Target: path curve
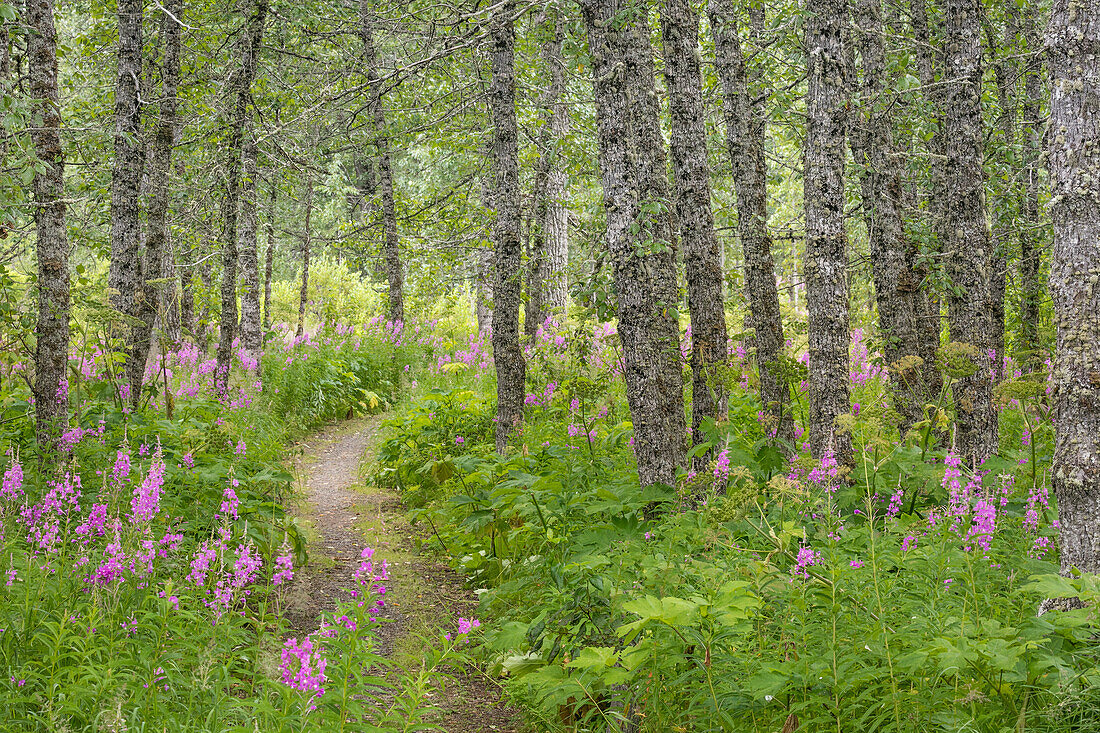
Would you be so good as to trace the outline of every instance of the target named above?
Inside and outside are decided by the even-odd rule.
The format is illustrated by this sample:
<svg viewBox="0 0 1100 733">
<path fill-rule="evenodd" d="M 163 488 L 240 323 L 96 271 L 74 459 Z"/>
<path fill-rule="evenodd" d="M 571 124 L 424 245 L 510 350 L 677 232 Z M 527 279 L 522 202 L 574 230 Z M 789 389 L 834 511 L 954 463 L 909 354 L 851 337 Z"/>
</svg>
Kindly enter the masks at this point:
<svg viewBox="0 0 1100 733">
<path fill-rule="evenodd" d="M 416 551 L 419 534 L 409 523 L 397 491 L 364 484 L 364 460 L 372 461 L 381 433 L 382 416 L 368 416 L 331 425 L 306 438 L 298 447 L 302 453 L 294 463 L 301 498 L 294 510 L 309 539 L 310 564 L 298 571 L 288 590 L 284 615 L 294 633 L 305 634 L 317 629 L 320 613 L 333 610 L 338 600 L 351 598 L 343 589 L 354 586 L 353 576 L 363 546 L 375 547 L 376 557 L 390 561 L 390 574 L 383 617 L 390 622 L 381 625 L 378 651 L 398 662 L 415 662 L 416 634 L 431 635 L 454 628 L 455 618 L 476 613 L 477 599 L 455 572 Z M 441 728 L 448 733 L 469 733 L 485 731 L 518 732 L 519 712 L 502 704 L 500 686 L 476 670 L 467 670 L 448 685 L 439 703 Z"/>
</svg>

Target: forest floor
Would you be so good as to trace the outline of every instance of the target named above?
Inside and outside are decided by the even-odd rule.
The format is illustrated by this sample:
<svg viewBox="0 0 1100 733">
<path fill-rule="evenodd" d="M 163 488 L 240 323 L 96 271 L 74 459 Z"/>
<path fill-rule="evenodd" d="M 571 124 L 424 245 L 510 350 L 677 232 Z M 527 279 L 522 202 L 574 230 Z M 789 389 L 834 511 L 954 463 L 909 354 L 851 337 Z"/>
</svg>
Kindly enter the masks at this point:
<svg viewBox="0 0 1100 733">
<path fill-rule="evenodd" d="M 365 545 L 375 548 L 375 562 L 385 559 L 390 563 L 383 616 L 388 622 L 381 625 L 378 651 L 402 666 L 418 667 L 421 660 L 419 634 L 433 638 L 446 631 L 454 632 L 458 616 L 476 616 L 477 599 L 458 574 L 416 549 L 422 533 L 409 522 L 397 490 L 372 486 L 364 479 L 380 438 L 382 417 L 378 415 L 341 422 L 318 431 L 295 447 L 300 452 L 293 462 L 299 485 L 300 500 L 294 511 L 308 539 L 309 563 L 295 574 L 286 598 L 285 617 L 293 631 L 301 636 L 317 629 L 322 612 L 334 610 L 338 600 L 351 598 L 344 589 L 354 587 L 353 575 Z M 519 731 L 519 712 L 503 704 L 498 683 L 475 668 L 457 669 L 439 699 L 433 700 L 439 711 L 438 724 L 448 733 L 492 731 L 511 732 Z"/>
</svg>

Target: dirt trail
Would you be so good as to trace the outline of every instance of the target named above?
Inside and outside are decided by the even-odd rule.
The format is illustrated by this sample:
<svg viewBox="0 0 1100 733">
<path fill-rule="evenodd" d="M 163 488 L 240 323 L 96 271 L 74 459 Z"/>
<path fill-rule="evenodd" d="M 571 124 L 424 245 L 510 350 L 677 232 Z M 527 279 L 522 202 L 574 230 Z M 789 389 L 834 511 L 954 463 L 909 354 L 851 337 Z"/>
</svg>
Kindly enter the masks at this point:
<svg viewBox="0 0 1100 733">
<path fill-rule="evenodd" d="M 321 612 L 333 610 L 338 599 L 349 597 L 342 589 L 354 586 L 352 577 L 364 545 L 376 548 L 376 556 L 391 563 L 384 615 L 391 622 L 382 624 L 379 651 L 397 661 L 416 661 L 419 634 L 437 635 L 440 629 L 453 630 L 456 618 L 476 613 L 477 600 L 455 572 L 416 551 L 417 530 L 408 523 L 399 495 L 395 491 L 367 485 L 362 479 L 365 461 L 371 461 L 380 435 L 381 416 L 353 419 L 321 430 L 299 445 L 303 454 L 294 461 L 303 500 L 295 511 L 309 538 L 310 563 L 297 573 L 288 591 L 285 617 L 298 634 L 316 630 Z M 518 732 L 518 712 L 503 705 L 497 683 L 472 669 L 449 684 L 439 703 L 441 728 L 449 733 L 492 731 Z"/>
</svg>

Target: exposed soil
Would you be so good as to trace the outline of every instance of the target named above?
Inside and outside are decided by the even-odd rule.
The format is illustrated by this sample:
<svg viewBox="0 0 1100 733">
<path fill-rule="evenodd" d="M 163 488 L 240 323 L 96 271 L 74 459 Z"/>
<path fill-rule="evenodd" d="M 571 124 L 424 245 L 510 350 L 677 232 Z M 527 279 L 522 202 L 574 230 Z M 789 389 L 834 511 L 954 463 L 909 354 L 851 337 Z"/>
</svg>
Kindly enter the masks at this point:
<svg viewBox="0 0 1100 733">
<path fill-rule="evenodd" d="M 302 454 L 294 460 L 301 499 L 295 511 L 309 538 L 309 565 L 297 572 L 288 590 L 284 615 L 295 632 L 302 635 L 317 629 L 321 613 L 333 610 L 338 600 L 350 598 L 343 589 L 354 586 L 352 577 L 364 545 L 376 548 L 376 559 L 387 559 L 391 566 L 383 617 L 390 622 L 381 625 L 378 651 L 399 663 L 415 664 L 419 642 L 416 635 L 437 636 L 441 630 L 454 631 L 456 617 L 476 614 L 477 599 L 458 574 L 416 550 L 419 533 L 409 524 L 399 495 L 391 490 L 368 485 L 361 479 L 379 438 L 381 421 L 380 416 L 353 419 L 321 430 L 299 445 Z M 475 669 L 456 670 L 455 678 L 437 700 L 440 727 L 449 733 L 490 731 L 519 732 L 520 712 L 503 704 L 497 682 Z"/>
</svg>

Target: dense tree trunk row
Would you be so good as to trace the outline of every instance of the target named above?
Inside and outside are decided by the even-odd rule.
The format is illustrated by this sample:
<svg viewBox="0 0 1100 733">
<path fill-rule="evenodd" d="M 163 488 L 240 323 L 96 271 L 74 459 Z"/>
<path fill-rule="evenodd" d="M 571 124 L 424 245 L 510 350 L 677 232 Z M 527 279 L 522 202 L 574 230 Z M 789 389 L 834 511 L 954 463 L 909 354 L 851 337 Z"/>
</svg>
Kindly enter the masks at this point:
<svg viewBox="0 0 1100 733">
<path fill-rule="evenodd" d="M 563 31 L 561 19 L 556 15 L 547 23 L 551 36 L 544 46 L 543 56 L 551 72 L 551 82 L 543 96 L 541 133 L 539 139 L 539 160 L 533 181 L 534 221 L 531 229 L 527 279 L 527 300 L 525 310 L 525 329 L 529 340 L 533 340 L 538 328 L 545 320 L 550 310 L 563 311 L 567 303 L 567 283 L 565 274 L 568 258 L 567 208 L 563 199 L 566 195 L 567 179 L 560 149 L 569 124 L 569 113 L 562 100 L 565 89 L 565 71 L 562 56 Z"/>
<path fill-rule="evenodd" d="M 783 368 L 784 335 L 768 224 L 765 147 L 765 120 L 763 112 L 762 84 L 757 72 L 750 77 L 740 40 L 739 19 L 731 0 L 712 0 L 708 8 L 715 45 L 717 69 L 723 90 L 723 107 L 729 154 L 732 162 L 738 218 L 737 231 L 741 241 L 744 260 L 745 285 L 760 377 L 760 395 L 778 438 L 787 443 L 793 442 L 793 420 L 790 411 L 790 395 Z M 764 31 L 765 19 L 762 7 L 750 9 L 749 29 L 752 36 L 760 40 Z"/>
<path fill-rule="evenodd" d="M 723 294 L 724 279 L 721 252 L 713 220 L 698 44 L 699 19 L 690 0 L 664 0 L 662 11 L 662 35 L 665 58 L 664 74 L 669 97 L 670 147 L 676 198 L 675 206 L 682 242 L 691 329 L 692 409 L 692 431 L 697 440 L 705 418 L 717 420 L 725 413 L 726 388 L 721 367 L 727 362 L 727 332 Z"/>
<path fill-rule="evenodd" d="M 944 0 L 944 132 L 946 160 L 943 252 L 946 271 L 952 287 L 948 293 L 948 313 L 951 341 L 962 344 L 974 372 L 960 377 L 953 387 L 957 419 L 957 447 L 966 460 L 976 465 L 985 460 L 996 448 L 997 429 L 996 414 L 993 409 L 989 351 L 993 346 L 992 282 L 996 265 L 986 217 L 983 171 L 984 130 L 981 113 L 981 76 L 980 9 L 979 0 Z"/>
<path fill-rule="evenodd" d="M 851 146 L 856 162 L 861 165 L 860 182 L 864 220 L 866 224 L 873 267 L 874 287 L 885 356 L 893 383 L 894 405 L 901 418 L 903 431 L 923 418 L 925 403 L 932 400 L 929 373 L 934 369 L 935 343 L 922 337 L 921 323 L 933 318 L 923 283 L 924 273 L 917 262 L 918 243 L 906 234 L 904 216 L 905 196 L 902 166 L 904 153 L 893 139 L 895 103 L 887 94 L 897 80 L 890 77 L 884 45 L 885 30 L 879 0 L 857 0 L 853 14 L 859 21 L 856 45 L 860 53 L 862 78 L 860 116 L 852 131 Z"/>
<path fill-rule="evenodd" d="M 172 254 L 169 242 L 168 216 L 170 196 L 170 167 L 177 126 L 177 95 L 180 73 L 182 0 L 166 0 L 161 20 L 161 32 L 164 55 L 161 67 L 161 89 L 159 99 L 159 113 L 147 167 L 149 182 L 148 229 L 142 266 L 140 271 L 142 284 L 135 306 L 131 356 L 129 360 L 129 376 L 133 403 L 138 404 L 159 306 L 166 301 L 160 296 L 165 286 L 156 282 L 166 279 Z"/>
<path fill-rule="evenodd" d="M 252 98 L 251 90 L 256 71 L 269 5 L 268 0 L 257 0 L 248 20 L 241 44 L 241 64 L 233 73 L 227 85 L 233 104 L 228 121 L 229 132 L 226 139 L 222 169 L 224 180 L 224 191 L 222 197 L 222 229 L 219 241 L 222 248 L 221 311 L 217 361 L 217 373 L 222 389 L 226 388 L 233 355 L 233 344 L 237 334 L 237 269 L 238 257 L 237 226 L 243 145 L 249 121 Z"/>
</svg>

